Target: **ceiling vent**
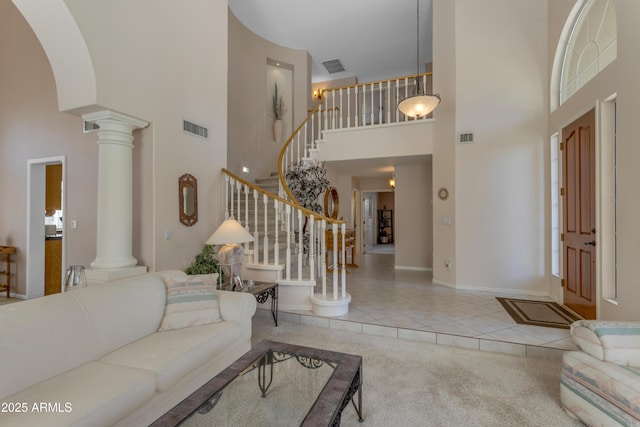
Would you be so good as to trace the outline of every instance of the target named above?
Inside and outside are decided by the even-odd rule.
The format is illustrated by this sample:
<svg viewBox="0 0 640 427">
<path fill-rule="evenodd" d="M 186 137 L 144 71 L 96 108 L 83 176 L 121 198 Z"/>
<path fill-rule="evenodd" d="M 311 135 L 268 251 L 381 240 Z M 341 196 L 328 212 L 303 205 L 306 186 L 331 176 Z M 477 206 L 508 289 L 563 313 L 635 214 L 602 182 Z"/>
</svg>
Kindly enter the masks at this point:
<svg viewBox="0 0 640 427">
<path fill-rule="evenodd" d="M 463 144 L 470 144 L 475 142 L 474 139 L 474 134 L 471 132 L 468 132 L 464 133 L 459 133 L 458 136 L 458 143 Z"/>
<path fill-rule="evenodd" d="M 94 121 L 85 121 L 87 120 L 83 121 L 83 133 L 88 133 L 96 131 L 100 129 L 100 126 Z"/>
<path fill-rule="evenodd" d="M 345 71 L 345 69 L 339 59 L 334 59 L 330 60 L 324 61 L 322 63 L 329 73 L 331 74 Z"/>
<path fill-rule="evenodd" d="M 208 139 L 208 129 L 205 127 L 183 119 L 183 131 L 204 139 Z"/>
</svg>

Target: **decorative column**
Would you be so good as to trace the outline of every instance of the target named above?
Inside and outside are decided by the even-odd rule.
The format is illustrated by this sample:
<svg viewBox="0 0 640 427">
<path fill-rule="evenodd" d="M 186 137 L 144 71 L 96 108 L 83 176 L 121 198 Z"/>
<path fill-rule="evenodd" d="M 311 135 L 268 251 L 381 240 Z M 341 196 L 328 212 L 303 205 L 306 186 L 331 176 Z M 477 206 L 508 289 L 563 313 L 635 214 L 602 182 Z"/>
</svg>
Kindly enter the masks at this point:
<svg viewBox="0 0 640 427">
<path fill-rule="evenodd" d="M 98 132 L 99 159 L 97 205 L 97 256 L 86 273 L 89 283 L 102 283 L 147 272 L 147 267 L 137 266 L 137 261 L 132 255 L 132 224 L 133 220 L 132 171 L 133 131 L 148 126 L 147 122 L 119 113 L 107 110 L 84 115 L 82 119 L 97 123 L 100 128 Z"/>
</svg>

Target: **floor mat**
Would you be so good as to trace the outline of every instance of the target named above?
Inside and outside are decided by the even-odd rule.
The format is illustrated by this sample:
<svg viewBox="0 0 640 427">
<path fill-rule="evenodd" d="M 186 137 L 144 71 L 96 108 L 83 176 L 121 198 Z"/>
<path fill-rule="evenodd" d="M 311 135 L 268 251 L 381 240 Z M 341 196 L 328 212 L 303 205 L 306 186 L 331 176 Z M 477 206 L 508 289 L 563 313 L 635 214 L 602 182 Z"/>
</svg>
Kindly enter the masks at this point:
<svg viewBox="0 0 640 427">
<path fill-rule="evenodd" d="M 581 319 L 555 302 L 516 299 L 496 297 L 496 298 L 515 321 L 519 324 L 521 324 L 550 327 L 569 329 L 571 323 Z"/>
</svg>

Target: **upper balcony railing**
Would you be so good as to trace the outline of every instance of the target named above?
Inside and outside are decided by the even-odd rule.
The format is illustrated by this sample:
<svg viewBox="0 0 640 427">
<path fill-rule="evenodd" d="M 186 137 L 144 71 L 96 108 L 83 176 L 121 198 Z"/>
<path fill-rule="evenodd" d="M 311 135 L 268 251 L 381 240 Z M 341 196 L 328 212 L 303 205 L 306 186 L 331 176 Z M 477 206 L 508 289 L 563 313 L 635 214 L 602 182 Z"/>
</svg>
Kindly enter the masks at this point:
<svg viewBox="0 0 640 427">
<path fill-rule="evenodd" d="M 432 72 L 422 74 L 406 76 L 382 81 L 378 81 L 337 88 L 326 89 L 321 91 L 321 102 L 311 111 L 303 122 L 293 133 L 285 143 L 280 153 L 278 170 L 281 186 L 280 196 L 297 203 L 286 183 L 285 178 L 286 172 L 292 165 L 310 158 L 310 153 L 318 148 L 318 141 L 322 139 L 323 131 L 357 128 L 379 125 L 389 125 L 431 118 L 431 114 L 417 119 L 406 116 L 396 108 L 399 101 L 414 94 L 416 77 L 422 79 L 421 85 L 428 93 L 431 86 Z"/>
</svg>

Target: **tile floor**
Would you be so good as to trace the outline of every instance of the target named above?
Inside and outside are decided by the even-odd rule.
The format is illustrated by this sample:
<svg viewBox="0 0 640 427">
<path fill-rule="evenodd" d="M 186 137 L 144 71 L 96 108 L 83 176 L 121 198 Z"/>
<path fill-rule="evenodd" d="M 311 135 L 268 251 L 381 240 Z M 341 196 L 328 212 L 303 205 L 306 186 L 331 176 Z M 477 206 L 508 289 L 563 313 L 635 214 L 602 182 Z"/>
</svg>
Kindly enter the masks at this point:
<svg viewBox="0 0 640 427">
<path fill-rule="evenodd" d="M 348 314 L 337 318 L 326 318 L 315 316 L 311 311 L 279 312 L 281 320 L 370 334 L 396 337 L 532 357 L 558 359 L 564 350 L 576 349 L 566 329 L 519 325 L 511 318 L 495 298 L 501 296 L 513 297 L 513 294 L 497 294 L 484 292 L 458 290 L 431 283 L 432 272 L 394 270 L 394 254 L 364 254 L 357 257 L 359 268 L 351 270 L 348 279 L 348 291 L 352 297 Z M 546 300 L 550 298 L 525 296 L 521 298 Z M 263 312 L 260 317 L 267 318 Z"/>
</svg>

